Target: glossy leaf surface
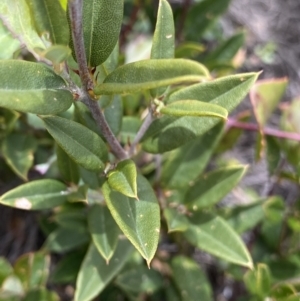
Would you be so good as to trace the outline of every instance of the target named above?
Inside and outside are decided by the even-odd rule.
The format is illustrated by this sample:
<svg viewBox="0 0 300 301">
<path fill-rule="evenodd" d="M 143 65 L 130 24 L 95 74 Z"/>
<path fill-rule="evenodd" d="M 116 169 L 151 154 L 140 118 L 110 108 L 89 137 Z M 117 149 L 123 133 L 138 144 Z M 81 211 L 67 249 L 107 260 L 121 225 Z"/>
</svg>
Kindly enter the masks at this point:
<svg viewBox="0 0 300 301">
<path fill-rule="evenodd" d="M 62 149 L 78 164 L 89 170 L 96 171 L 103 170 L 107 159 L 107 149 L 105 144 L 101 138 L 96 133 L 76 122 L 56 116 L 48 117 L 42 118 L 48 131 Z"/>
<path fill-rule="evenodd" d="M 1 204 L 9 206 L 20 209 L 29 210 L 34 210 L 49 209 L 60 205 L 67 201 L 67 194 L 68 196 L 67 188 L 64 184 L 55 180 L 49 179 L 43 179 L 30 182 L 17 187 L 9 191 L 1 196 L 0 201 Z"/>
<path fill-rule="evenodd" d="M 172 276 L 177 287 L 178 287 L 181 297 L 183 301 L 197 301 L 201 299 L 201 301 L 212 301 L 212 290 L 209 282 L 204 273 L 196 262 L 189 258 L 184 256 L 177 256 L 173 258 L 171 263 L 172 271 Z"/>
<path fill-rule="evenodd" d="M 208 103 L 195 100 L 183 100 L 181 101 L 177 101 L 169 104 L 163 107 L 160 111 L 162 114 L 181 117 L 183 116 L 202 117 L 218 117 L 226 120 L 228 114 L 226 110 L 222 107 L 218 105 Z"/>
<path fill-rule="evenodd" d="M 106 77 L 103 84 L 97 85 L 94 90 L 96 94 L 122 94 L 135 93 L 144 90 L 148 90 L 159 87 L 169 85 L 187 82 L 196 82 L 208 77 L 209 74 L 206 68 L 202 65 L 193 61 L 182 59 L 153 59 L 151 60 L 144 60 L 127 64 L 116 69 Z"/>
<path fill-rule="evenodd" d="M 109 263 L 109 261 L 113 255 L 115 250 L 117 246 L 119 231 L 119 229 L 106 206 L 103 206 L 96 204 L 94 206 L 90 207 L 88 217 L 88 225 L 90 233 L 92 237 L 93 242 L 95 246 L 103 258 Z"/>
<path fill-rule="evenodd" d="M 149 265 L 156 251 L 159 237 L 160 227 L 160 210 L 158 202 L 154 192 L 148 181 L 142 176 L 138 174 L 137 179 L 138 197 L 139 201 L 133 198 L 130 198 L 112 189 L 107 182 L 102 187 L 105 200 L 112 215 L 120 228 L 145 259 Z"/>
<path fill-rule="evenodd" d="M 127 159 L 129 160 L 124 160 L 119 163 L 118 163 L 117 167 L 108 174 L 108 183 L 111 188 L 129 197 L 133 198 L 137 198 L 137 172 L 135 163 L 131 160 Z"/>
<path fill-rule="evenodd" d="M 199 178 L 189 190 L 185 196 L 185 202 L 188 207 L 196 210 L 211 206 L 215 204 L 220 201 L 224 197 L 236 186 L 243 176 L 246 170 L 246 166 L 236 166 L 234 167 L 228 167 L 213 171 L 209 173 L 205 174 Z"/>
<path fill-rule="evenodd" d="M 222 218 L 201 213 L 196 213 L 189 219 L 190 225 L 186 232 L 184 234 L 188 241 L 195 246 L 209 253 L 233 263 L 251 268 L 253 265 L 251 257 L 242 240 L 238 235 Z"/>
<path fill-rule="evenodd" d="M 123 0 L 83 0 L 83 28 L 84 42 L 88 65 L 91 67 L 95 67 L 101 64 L 109 57 L 115 46 L 119 37 L 123 15 Z M 73 41 L 71 41 L 71 49 L 73 46 Z"/>
<path fill-rule="evenodd" d="M 90 301 L 100 293 L 112 279 L 120 271 L 127 260 L 133 249 L 131 245 L 128 241 L 124 240 L 120 240 L 117 248 L 114 255 L 111 259 L 109 265 L 105 260 L 99 253 L 96 247 L 92 244 L 91 244 L 82 264 L 79 272 L 76 284 L 75 301 Z"/>
<path fill-rule="evenodd" d="M 17 60 L 8 60 L 4 61 L 0 61 L 0 94 L 1 92 L 0 106 L 5 108 L 23 112 L 26 112 L 45 115 L 55 114 L 66 111 L 71 105 L 73 100 L 73 96 L 67 89 L 65 81 L 61 77 L 56 74 L 49 68 L 44 65 L 36 63 Z"/>
<path fill-rule="evenodd" d="M 37 145 L 36 140 L 32 136 L 28 136 L 20 134 L 10 134 L 3 140 L 1 149 L 2 149 L 3 156 L 6 162 L 19 177 L 26 181 L 27 179 L 27 174 L 33 163 L 34 158 L 33 155 Z"/>
</svg>

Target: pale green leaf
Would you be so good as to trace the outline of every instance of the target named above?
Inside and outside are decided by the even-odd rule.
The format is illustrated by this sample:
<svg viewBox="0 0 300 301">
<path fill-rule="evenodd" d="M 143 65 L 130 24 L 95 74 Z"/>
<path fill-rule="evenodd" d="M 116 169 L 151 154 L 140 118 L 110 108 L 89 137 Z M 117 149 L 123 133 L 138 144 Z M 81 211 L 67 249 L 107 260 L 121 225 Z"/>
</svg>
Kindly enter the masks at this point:
<svg viewBox="0 0 300 301">
<path fill-rule="evenodd" d="M 13 275 L 7 277 L 4 281 L 1 288 L 1 293 L 0 298 L 3 297 L 5 297 L 5 299 L 0 299 L 2 301 L 20 301 L 21 296 L 23 296 L 25 292 L 24 293 L 24 289 L 20 280 L 17 276 Z"/>
<path fill-rule="evenodd" d="M 26 135 L 22 134 L 10 134 L 3 140 L 1 148 L 3 156 L 6 162 L 12 169 L 16 174 L 24 180 L 27 180 L 27 174 L 33 163 L 34 157 L 33 155 L 37 145 L 36 140 L 31 136 Z"/>
<path fill-rule="evenodd" d="M 205 47 L 201 44 L 194 42 L 185 42 L 181 44 L 175 49 L 175 57 L 178 58 L 190 58 L 194 57 L 199 54 L 203 53 L 205 51 Z"/>
<path fill-rule="evenodd" d="M 120 228 L 145 259 L 149 265 L 156 251 L 159 239 L 160 225 L 160 210 L 158 201 L 153 190 L 148 181 L 143 176 L 139 175 L 137 177 L 137 184 L 138 192 L 137 194 L 139 201 L 133 198 L 130 198 L 116 191 L 112 190 L 107 182 L 102 187 L 105 200 L 112 215 Z"/>
<path fill-rule="evenodd" d="M 96 86 L 94 90 L 95 94 L 122 94 L 135 93 L 144 90 L 149 90 L 163 86 L 188 82 L 198 82 L 210 76 L 206 68 L 202 65 L 194 61 L 183 59 L 152 59 L 150 60 L 144 60 L 127 64 L 117 68 L 107 76 L 103 83 Z"/>
<path fill-rule="evenodd" d="M 208 173 L 201 176 L 188 191 L 185 196 L 185 203 L 187 207 L 192 209 L 197 210 L 214 205 L 225 197 L 238 183 L 246 172 L 247 168 L 246 166 L 231 166 L 223 168 Z"/>
<path fill-rule="evenodd" d="M 201 213 L 196 213 L 191 217 L 189 218 L 190 224 L 184 235 L 189 242 L 198 248 L 211 254 L 226 260 L 226 261 L 251 268 L 253 265 L 252 259 L 244 243 L 237 233 L 230 227 L 226 221 L 219 217 Z"/>
<path fill-rule="evenodd" d="M 264 127 L 271 115 L 278 105 L 283 96 L 288 84 L 288 78 L 282 78 L 280 79 L 274 79 L 258 81 L 251 90 L 250 97 L 251 102 L 254 110 L 255 116 L 260 127 Z"/>
<path fill-rule="evenodd" d="M 80 124 L 70 120 L 55 116 L 51 117 L 47 117 L 43 118 L 47 129 L 51 135 L 59 145 L 76 163 L 89 170 L 96 171 L 100 171 L 104 169 L 107 158 L 107 149 L 105 144 L 101 138 L 97 134 Z"/>
<path fill-rule="evenodd" d="M 177 256 L 172 259 L 171 265 L 172 269 L 172 277 L 181 295 L 182 301 L 213 301 L 212 293 L 212 289 L 208 280 L 205 274 L 197 263 L 191 259 L 187 257 L 183 256 Z"/>
<path fill-rule="evenodd" d="M 212 81 L 193 85 L 179 90 L 171 94 L 167 101 L 170 102 L 187 99 L 191 99 L 213 103 L 223 107 L 229 112 L 236 108 L 237 105 L 242 101 L 249 91 L 257 79 L 259 73 L 247 73 L 241 74 L 233 75 L 222 77 Z"/>
<path fill-rule="evenodd" d="M 40 53 L 41 55 L 50 61 L 55 65 L 61 64 L 62 62 L 66 61 L 71 54 L 71 50 L 68 46 L 56 45 L 55 45 L 48 48 L 44 51 Z"/>
<path fill-rule="evenodd" d="M 107 264 L 106 260 L 100 255 L 96 247 L 92 244 L 91 244 L 82 264 L 79 272 L 76 284 L 75 301 L 89 301 L 96 297 L 118 273 L 122 268 L 126 262 L 133 249 L 131 245 L 128 241 L 124 240 L 120 240 L 114 255 L 111 259 L 109 264 Z"/>
<path fill-rule="evenodd" d="M 188 229 L 189 223 L 186 217 L 182 213 L 178 212 L 178 210 L 174 208 L 165 208 L 163 212 L 163 214 L 166 220 L 168 228 L 168 233 L 173 232 L 182 232 Z"/>
<path fill-rule="evenodd" d="M 28 290 L 37 288 L 45 286 L 48 278 L 50 265 L 50 256 L 41 251 L 42 252 L 29 253 L 22 256 L 18 258 L 14 265 L 14 270 L 15 274 L 22 282 L 23 287 L 26 291 Z"/>
<path fill-rule="evenodd" d="M 12 36 L 8 29 L 5 27 L 0 18 L 0 59 L 9 59 L 13 58 L 13 55 L 15 51 L 17 51 L 20 47 L 20 42 Z"/>
<path fill-rule="evenodd" d="M 0 287 L 2 286 L 2 282 L 9 276 L 13 273 L 13 270 L 11 265 L 5 257 L 0 257 Z"/>
<path fill-rule="evenodd" d="M 88 225 L 90 233 L 92 237 L 93 242 L 95 246 L 101 255 L 108 263 L 113 255 L 115 250 L 117 246 L 119 231 L 119 229 L 106 206 L 102 206 L 98 204 L 96 204 L 89 208 L 88 221 Z"/>
<path fill-rule="evenodd" d="M 38 35 L 32 23 L 30 12 L 29 8 L 25 0 L 12 1 L 10 0 L 2 0 L 0 3 L 0 18 L 7 29 L 18 39 L 22 46 L 25 46 L 31 53 L 35 54 L 35 49 L 45 49 L 45 46 L 42 40 Z"/>
<path fill-rule="evenodd" d="M 60 205 L 67 201 L 67 197 L 68 193 L 67 188 L 64 184 L 55 180 L 49 179 L 43 179 L 30 182 L 19 186 L 9 191 L 1 196 L 0 201 L 1 204 L 9 206 L 20 209 L 29 210 L 34 210 L 49 209 Z"/>
<path fill-rule="evenodd" d="M 85 0 L 83 3 L 83 28 L 84 42 L 88 65 L 91 67 L 95 67 L 103 63 L 109 56 L 113 50 L 118 40 L 120 32 L 123 16 L 123 0 Z M 71 48 L 73 48 L 73 42 L 71 38 Z"/>
<path fill-rule="evenodd" d="M 5 61 L 0 61 L 0 94 L 1 92 L 0 106 L 9 109 L 19 111 L 44 115 L 51 114 L 55 114 L 66 111 L 71 106 L 73 99 L 71 92 L 67 90 L 66 82 L 49 68 L 41 64 L 31 62 L 12 60 L 7 60 Z"/>
<path fill-rule="evenodd" d="M 120 134 L 121 138 L 120 136 L 121 142 L 125 144 L 132 143 L 141 125 L 141 121 L 138 117 L 130 116 L 124 116 L 122 120 L 122 126 Z"/>
<path fill-rule="evenodd" d="M 58 0 L 26 0 L 28 5 L 31 12 L 32 20 L 39 35 L 49 34 L 49 40 L 54 44 L 67 45 L 69 41 L 69 37 L 68 26 L 66 15 L 61 5 Z"/>
<path fill-rule="evenodd" d="M 223 119 L 227 119 L 228 112 L 222 107 L 218 105 L 200 101 L 196 100 L 180 100 L 182 101 L 177 101 L 169 104 L 165 106 L 160 109 L 160 113 L 167 115 L 175 116 L 179 117 L 183 116 L 204 117 L 218 117 Z"/>
<path fill-rule="evenodd" d="M 58 167 L 63 179 L 67 182 L 69 182 L 77 184 L 80 178 L 78 165 L 72 160 L 70 158 L 66 153 L 61 147 L 57 145 L 56 150 L 57 159 L 57 163 Z"/>
<path fill-rule="evenodd" d="M 186 187 L 201 174 L 211 158 L 213 152 L 223 133 L 223 124 L 219 123 L 206 133 L 193 141 L 190 142 L 178 149 L 166 154 L 166 160 L 162 168 L 162 173 L 161 180 L 163 185 L 169 188 L 175 188 Z"/>
<path fill-rule="evenodd" d="M 137 172 L 135 163 L 132 160 L 128 159 L 129 160 L 124 160 L 119 163 L 118 164 L 115 169 L 108 173 L 108 183 L 112 189 L 117 191 L 129 197 L 136 198 L 137 198 Z"/>
</svg>

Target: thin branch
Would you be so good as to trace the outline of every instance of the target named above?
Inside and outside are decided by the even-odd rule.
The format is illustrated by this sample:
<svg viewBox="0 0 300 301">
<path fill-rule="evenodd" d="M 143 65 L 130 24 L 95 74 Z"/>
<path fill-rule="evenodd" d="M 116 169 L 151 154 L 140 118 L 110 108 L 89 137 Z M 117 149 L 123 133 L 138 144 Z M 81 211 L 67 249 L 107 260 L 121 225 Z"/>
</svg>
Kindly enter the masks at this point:
<svg viewBox="0 0 300 301">
<path fill-rule="evenodd" d="M 112 151 L 117 158 L 121 160 L 128 158 L 128 155 L 112 132 L 107 122 L 103 113 L 100 109 L 98 103 L 92 98 L 94 85 L 88 68 L 84 44 L 82 16 L 82 12 L 83 0 L 73 0 L 69 2 L 69 8 L 71 24 L 72 34 L 73 43 L 79 69 L 79 73 L 83 87 L 81 98 L 82 102 L 86 104 L 89 108 L 91 112 L 93 117 L 104 136 Z"/>
<path fill-rule="evenodd" d="M 137 144 L 138 144 L 143 137 L 146 132 L 152 123 L 155 118 L 154 116 L 152 107 L 149 107 L 149 111 L 140 128 L 138 132 L 135 137 L 134 141 L 132 143 L 129 151 L 129 155 L 130 157 L 134 155 L 135 153 Z"/>
<path fill-rule="evenodd" d="M 276 129 L 266 128 L 262 128 L 262 133 L 269 136 L 273 136 L 278 138 L 287 139 L 298 141 L 300 141 L 300 134 L 291 132 L 281 131 Z M 243 122 L 240 122 L 234 119 L 228 118 L 226 126 L 227 126 L 227 130 L 233 127 L 251 131 L 261 131 L 260 127 L 256 124 Z"/>
</svg>

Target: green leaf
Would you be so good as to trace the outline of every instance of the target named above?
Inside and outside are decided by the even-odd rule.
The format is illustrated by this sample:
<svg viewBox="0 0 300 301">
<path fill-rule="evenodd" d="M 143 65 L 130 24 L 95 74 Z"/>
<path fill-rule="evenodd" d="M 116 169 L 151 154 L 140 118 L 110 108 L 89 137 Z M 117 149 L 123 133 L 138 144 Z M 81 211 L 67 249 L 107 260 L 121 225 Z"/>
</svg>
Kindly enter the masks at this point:
<svg viewBox="0 0 300 301">
<path fill-rule="evenodd" d="M 15 275 L 18 276 L 21 281 L 23 286 L 26 291 L 32 289 L 39 288 L 45 286 L 48 278 L 50 265 L 50 256 L 42 252 L 36 252 L 32 253 L 26 254 L 20 257 L 16 262 L 14 266 Z"/>
<path fill-rule="evenodd" d="M 251 101 L 257 121 L 260 126 L 261 127 L 265 126 L 269 118 L 273 112 L 277 107 L 279 102 L 282 98 L 284 94 L 288 84 L 288 78 L 280 78 L 282 79 L 277 79 L 263 80 L 259 81 L 255 84 L 251 90 L 250 97 Z"/>
<path fill-rule="evenodd" d="M 1 204 L 9 206 L 20 209 L 29 210 L 35 210 L 50 209 L 60 205 L 67 201 L 67 197 L 68 193 L 67 188 L 64 184 L 55 180 L 49 179 L 43 179 L 30 182 L 19 186 L 9 191 L 1 196 L 0 201 Z"/>
<path fill-rule="evenodd" d="M 3 0 L 0 4 L 0 18 L 5 26 L 7 27 L 12 34 L 18 38 L 22 45 L 25 45 L 28 51 L 36 55 L 35 49 L 45 49 L 45 45 L 42 40 L 38 35 L 32 23 L 32 21 L 29 8 L 25 0 L 19 0 L 13 2 L 9 0 Z M 22 73 L 18 75 L 23 79 L 28 77 Z M 7 76 L 10 78 L 15 78 L 13 77 Z"/>
<path fill-rule="evenodd" d="M 64 256 L 58 263 L 55 267 L 53 272 L 51 273 L 50 282 L 56 284 L 66 284 L 75 283 L 81 264 L 84 258 L 85 254 L 86 253 L 81 250 L 77 251 L 73 251 L 65 255 Z"/>
<path fill-rule="evenodd" d="M 175 283 L 179 290 L 181 297 L 183 301 L 213 301 L 212 293 L 212 289 L 208 280 L 204 272 L 201 270 L 199 265 L 194 261 L 184 256 L 177 256 L 173 258 L 171 263 L 172 271 L 172 277 Z"/>
<path fill-rule="evenodd" d="M 160 0 L 158 9 L 157 18 L 153 39 L 151 51 L 151 59 L 169 59 L 174 58 L 175 36 L 175 30 L 174 25 L 173 14 L 172 9 L 168 1 L 164 0 Z M 160 89 L 156 89 L 151 91 L 153 97 L 163 94 L 167 87 L 161 87 Z"/>
<path fill-rule="evenodd" d="M 100 293 L 107 285 L 112 279 L 120 271 L 127 260 L 132 251 L 132 246 L 127 240 L 121 240 L 118 242 L 118 246 L 108 265 L 105 260 L 99 253 L 96 247 L 92 244 L 91 244 L 83 262 L 80 269 L 77 280 L 76 285 L 75 297 L 75 301 L 90 301 Z"/>
<path fill-rule="evenodd" d="M 194 42 L 185 42 L 176 47 L 175 52 L 175 57 L 178 58 L 192 58 L 204 52 L 205 51 L 205 47 L 201 44 Z"/>
<path fill-rule="evenodd" d="M 172 102 L 187 99 L 191 99 L 213 103 L 223 107 L 229 112 L 236 108 L 237 105 L 242 101 L 249 91 L 255 82 L 259 74 L 260 73 L 247 73 L 243 74 L 232 75 L 220 78 L 209 82 L 205 82 L 187 87 L 179 90 L 171 94 L 167 102 Z"/>
<path fill-rule="evenodd" d="M 26 295 L 22 301 L 31 301 L 35 300 L 50 301 L 59 301 L 60 299 L 58 295 L 55 292 L 49 291 L 45 288 L 39 288 L 41 289 L 29 291 Z"/>
<path fill-rule="evenodd" d="M 106 206 L 102 206 L 98 204 L 96 204 L 89 208 L 88 220 L 89 230 L 91 234 L 93 242 L 95 246 L 101 255 L 106 261 L 107 265 L 112 257 L 117 246 L 119 231 L 119 229 Z"/>
<path fill-rule="evenodd" d="M 118 95 L 113 95 L 112 99 L 110 104 L 104 108 L 104 113 L 106 120 L 110 127 L 112 131 L 115 135 L 118 135 L 121 129 L 122 124 L 123 110 L 123 104 L 120 96 Z"/>
<path fill-rule="evenodd" d="M 270 271 L 267 265 L 265 264 L 259 263 L 261 264 L 258 264 L 256 269 L 252 271 L 250 269 L 244 276 L 244 281 L 247 288 L 251 293 L 263 299 L 269 296 L 270 291 L 271 287 L 271 278 Z"/>
<path fill-rule="evenodd" d="M 20 301 L 21 296 L 23 296 L 25 292 L 21 282 L 19 278 L 14 275 L 10 275 L 12 276 L 7 277 L 4 281 L 1 288 L 0 295 L 1 301 Z M 8 299 L 6 298 L 7 296 L 8 298 Z M 1 298 L 4 297 L 3 299 Z"/>
<path fill-rule="evenodd" d="M 144 90 L 148 90 L 164 86 L 169 85 L 187 82 L 192 82 L 199 81 L 210 76 L 206 68 L 202 65 L 196 62 L 184 59 L 152 59 L 150 60 L 144 60 L 127 64 L 117 68 L 107 76 L 103 83 L 96 86 L 94 90 L 95 94 L 122 94 L 135 93 Z"/>
<path fill-rule="evenodd" d="M 188 229 L 189 223 L 185 215 L 184 215 L 174 208 L 165 208 L 163 212 L 165 218 L 167 223 L 168 229 L 168 233 L 173 232 L 182 232 Z"/>
<path fill-rule="evenodd" d="M 253 229 L 257 224 L 263 220 L 265 216 L 262 202 L 257 202 L 248 205 L 238 206 L 231 208 L 226 208 L 219 211 L 219 215 L 224 218 L 227 222 L 236 232 L 241 234 L 248 230 Z"/>
<path fill-rule="evenodd" d="M 195 246 L 209 253 L 233 263 L 251 268 L 253 265 L 251 257 L 245 245 L 237 233 L 231 228 L 227 222 L 220 217 L 197 212 L 189 218 L 190 224 L 184 235 L 189 242 Z"/>
<path fill-rule="evenodd" d="M 183 100 L 181 101 L 177 101 L 170 104 L 161 108 L 160 111 L 162 114 L 181 117 L 181 116 L 206 117 L 218 117 L 223 119 L 227 119 L 228 112 L 222 107 L 218 105 L 208 103 L 195 100 Z"/>
<path fill-rule="evenodd" d="M 136 294 L 141 293 L 152 294 L 161 288 L 163 284 L 163 280 L 160 274 L 154 270 L 147 269 L 145 266 L 139 265 L 135 265 L 128 269 L 124 269 L 124 271 L 117 277 L 115 281 L 116 285 L 120 287 L 127 293 L 134 293 Z"/>
<path fill-rule="evenodd" d="M 70 120 L 55 116 L 51 117 L 44 117 L 43 120 L 48 131 L 58 144 L 76 163 L 89 170 L 96 171 L 100 171 L 104 169 L 108 154 L 106 146 L 102 139 L 97 134 L 80 124 Z"/>
<path fill-rule="evenodd" d="M 3 156 L 6 162 L 12 169 L 16 174 L 24 180 L 27 181 L 27 174 L 33 163 L 34 158 L 33 155 L 37 145 L 36 140 L 31 136 L 26 135 L 22 134 L 11 134 L 3 140 L 1 148 Z"/>
<path fill-rule="evenodd" d="M 41 52 L 41 55 L 52 62 L 55 65 L 61 64 L 62 62 L 66 61 L 71 54 L 71 50 L 69 47 L 60 45 L 55 45 L 46 49 L 45 51 Z"/>
<path fill-rule="evenodd" d="M 246 172 L 247 167 L 243 166 L 230 166 L 228 167 L 219 169 L 208 173 L 201 176 L 188 191 L 185 196 L 185 202 L 188 207 L 194 209 L 192 210 L 197 210 L 214 205 L 225 197 L 238 183 Z"/>
<path fill-rule="evenodd" d="M 77 184 L 79 181 L 80 176 L 79 171 L 78 165 L 72 160 L 70 158 L 66 153 L 61 147 L 57 145 L 56 150 L 57 160 L 57 164 L 60 172 L 64 180 L 71 183 Z"/>
<path fill-rule="evenodd" d="M 186 37 L 185 39 L 191 41 L 199 41 L 203 34 L 213 25 L 217 18 L 225 12 L 228 7 L 230 0 L 205 0 L 191 6 L 189 10 L 186 18 L 186 22 L 184 24 L 184 30 Z"/>
<path fill-rule="evenodd" d="M 120 134 L 121 138 L 120 136 L 121 142 L 125 144 L 132 143 L 141 125 L 141 121 L 139 118 L 131 116 L 124 116 L 122 120 L 122 126 Z"/>
<path fill-rule="evenodd" d="M 57 253 L 64 253 L 74 249 L 78 247 L 89 243 L 90 239 L 89 234 L 86 228 L 75 228 L 59 227 L 50 234 L 47 239 L 45 244 L 45 248 L 50 251 Z"/>
<path fill-rule="evenodd" d="M 213 152 L 223 133 L 223 124 L 219 123 L 206 133 L 193 141 L 190 142 L 178 149 L 166 155 L 166 161 L 163 165 L 162 170 L 161 182 L 165 187 L 177 189 L 181 187 L 186 187 L 201 174 L 211 158 Z"/>
<path fill-rule="evenodd" d="M 120 228 L 145 259 L 149 265 L 156 251 L 159 237 L 160 227 L 160 210 L 158 202 L 154 192 L 148 181 L 143 176 L 139 175 L 137 177 L 137 184 L 138 192 L 137 194 L 139 201 L 133 198 L 130 198 L 116 191 L 112 190 L 107 182 L 103 184 L 103 192 L 106 202 L 111 213 Z"/>
<path fill-rule="evenodd" d="M 95 67 L 103 63 L 109 56 L 113 50 L 118 40 L 123 17 L 123 0 L 85 0 L 83 3 L 83 30 L 85 50 L 89 67 Z M 71 48 L 74 50 L 73 42 L 71 37 Z M 72 52 L 75 59 L 74 51 Z"/>
<path fill-rule="evenodd" d="M 10 59 L 14 58 L 13 57 L 14 52 L 18 50 L 21 46 L 20 47 L 20 42 L 14 38 L 13 37 L 12 35 L 4 25 L 1 20 L 1 17 L 0 19 L 0 60 Z"/>
<path fill-rule="evenodd" d="M 108 183 L 112 189 L 117 191 L 125 195 L 126 196 L 137 199 L 137 172 L 135 163 L 131 160 L 130 159 L 119 162 L 115 169 L 108 173 Z"/>
<path fill-rule="evenodd" d="M 0 287 L 1 287 L 4 280 L 13 273 L 13 270 L 11 265 L 4 257 L 0 257 Z"/>
<path fill-rule="evenodd" d="M 9 109 L 19 111 L 44 115 L 55 114 L 66 111 L 71 106 L 73 99 L 72 93 L 68 91 L 65 81 L 46 66 L 41 64 L 17 60 L 8 60 L 4 61 L 0 61 L 0 94 L 1 92 L 0 106 Z"/>
<path fill-rule="evenodd" d="M 52 44 L 56 44 L 67 45 L 69 41 L 69 36 L 67 19 L 64 11 L 61 5 L 58 0 L 26 0 L 29 7 L 31 11 L 32 20 L 39 35 L 41 36 L 48 32 Z"/>
</svg>

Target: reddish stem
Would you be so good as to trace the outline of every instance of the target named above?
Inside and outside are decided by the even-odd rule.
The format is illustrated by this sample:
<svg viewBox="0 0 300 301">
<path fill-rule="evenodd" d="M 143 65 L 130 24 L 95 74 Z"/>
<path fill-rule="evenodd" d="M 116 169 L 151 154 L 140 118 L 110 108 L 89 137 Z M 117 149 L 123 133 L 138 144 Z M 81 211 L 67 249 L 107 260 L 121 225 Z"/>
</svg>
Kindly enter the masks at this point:
<svg viewBox="0 0 300 301">
<path fill-rule="evenodd" d="M 262 128 L 262 133 L 269 136 L 273 136 L 278 138 L 287 139 L 298 141 L 300 142 L 300 134 L 291 132 L 281 131 L 276 129 L 266 128 Z M 260 127 L 256 124 L 243 122 L 238 121 L 234 119 L 228 118 L 226 126 L 227 130 L 233 127 L 251 131 L 260 131 Z"/>
</svg>

